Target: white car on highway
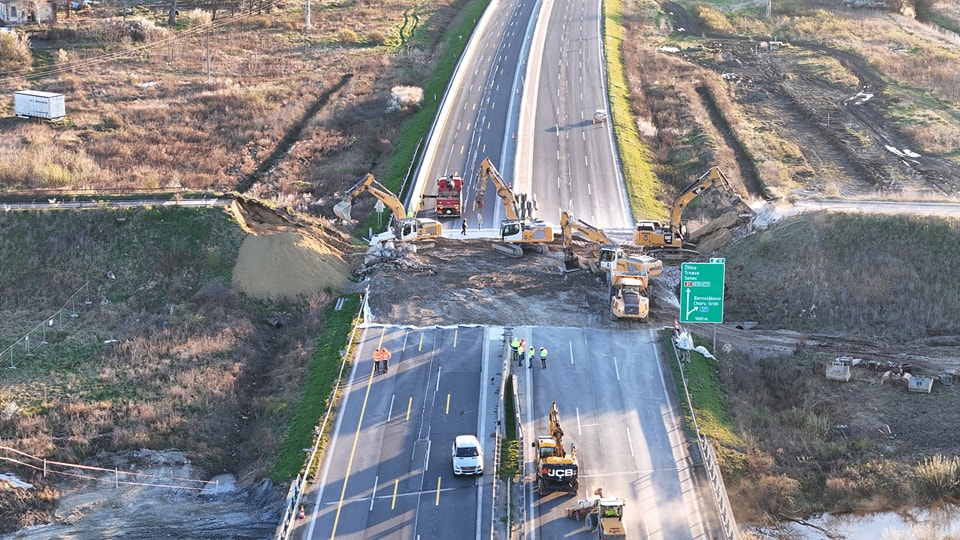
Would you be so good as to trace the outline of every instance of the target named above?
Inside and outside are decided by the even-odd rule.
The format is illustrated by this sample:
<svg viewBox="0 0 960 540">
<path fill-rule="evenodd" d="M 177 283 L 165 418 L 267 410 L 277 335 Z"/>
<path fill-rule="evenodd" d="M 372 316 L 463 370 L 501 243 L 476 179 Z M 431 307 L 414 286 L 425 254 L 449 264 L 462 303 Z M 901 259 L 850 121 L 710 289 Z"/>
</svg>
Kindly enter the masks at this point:
<svg viewBox="0 0 960 540">
<path fill-rule="evenodd" d="M 481 475 L 483 472 L 483 457 L 482 448 L 480 443 L 476 436 L 472 435 L 460 435 L 456 437 L 452 450 L 453 471 L 455 475 Z"/>
</svg>

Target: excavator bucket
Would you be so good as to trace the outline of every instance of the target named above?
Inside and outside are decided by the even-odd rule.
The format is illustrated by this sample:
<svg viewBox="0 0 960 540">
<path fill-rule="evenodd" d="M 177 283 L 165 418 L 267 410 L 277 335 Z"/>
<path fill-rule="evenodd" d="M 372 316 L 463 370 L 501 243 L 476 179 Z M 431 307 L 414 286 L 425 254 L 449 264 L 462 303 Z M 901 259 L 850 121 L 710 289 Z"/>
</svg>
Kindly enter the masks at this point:
<svg viewBox="0 0 960 540">
<path fill-rule="evenodd" d="M 580 269 L 580 261 L 578 256 L 571 250 L 564 250 L 563 260 L 564 266 L 564 272 L 571 272 L 576 271 Z"/>
<path fill-rule="evenodd" d="M 351 220 L 352 203 L 349 201 L 343 201 L 334 205 L 334 212 L 337 217 L 344 220 L 349 221 Z"/>
</svg>

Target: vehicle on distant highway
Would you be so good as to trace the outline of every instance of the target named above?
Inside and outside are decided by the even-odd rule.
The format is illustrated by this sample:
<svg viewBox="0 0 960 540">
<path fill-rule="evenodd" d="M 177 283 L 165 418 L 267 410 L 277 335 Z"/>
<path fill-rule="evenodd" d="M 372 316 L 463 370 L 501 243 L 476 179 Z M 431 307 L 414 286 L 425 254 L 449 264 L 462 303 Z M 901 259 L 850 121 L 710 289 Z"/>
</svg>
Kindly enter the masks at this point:
<svg viewBox="0 0 960 540">
<path fill-rule="evenodd" d="M 479 441 L 475 435 L 459 435 L 456 438 L 452 448 L 453 473 L 458 476 L 463 475 L 481 475 L 483 472 L 483 457 L 482 448 Z"/>
</svg>

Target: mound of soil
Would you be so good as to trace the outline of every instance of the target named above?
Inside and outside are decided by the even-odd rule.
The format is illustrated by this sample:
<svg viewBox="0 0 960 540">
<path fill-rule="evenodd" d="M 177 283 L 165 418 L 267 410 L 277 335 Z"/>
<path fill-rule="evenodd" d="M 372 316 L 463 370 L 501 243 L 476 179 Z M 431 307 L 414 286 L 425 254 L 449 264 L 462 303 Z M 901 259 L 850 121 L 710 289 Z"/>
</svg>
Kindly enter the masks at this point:
<svg viewBox="0 0 960 540">
<path fill-rule="evenodd" d="M 273 300 L 294 299 L 321 291 L 342 289 L 347 282 L 351 269 L 341 253 L 322 241 L 300 232 L 287 231 L 274 233 L 248 235 L 242 243 L 233 275 L 233 285 L 242 292 L 253 297 Z"/>
</svg>

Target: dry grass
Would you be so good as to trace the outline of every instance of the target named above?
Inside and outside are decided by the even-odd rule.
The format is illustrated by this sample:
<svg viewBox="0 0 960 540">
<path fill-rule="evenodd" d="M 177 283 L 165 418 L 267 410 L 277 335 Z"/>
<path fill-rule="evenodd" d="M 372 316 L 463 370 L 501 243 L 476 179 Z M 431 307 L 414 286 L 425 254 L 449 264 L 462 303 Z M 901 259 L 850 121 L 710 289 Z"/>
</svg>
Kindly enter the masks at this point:
<svg viewBox="0 0 960 540">
<path fill-rule="evenodd" d="M 100 452 L 132 448 L 177 448 L 189 453 L 194 461 L 213 472 L 231 470 L 253 478 L 267 475 L 291 411 L 284 404 L 298 402 L 297 374 L 302 373 L 309 335 L 298 325 L 303 308 L 244 300 L 228 286 L 243 234 L 221 210 L 146 210 L 123 212 L 101 211 L 7 214 L 0 219 L 0 228 L 8 239 L 0 249 L 0 258 L 20 261 L 0 271 L 0 305 L 2 336 L 20 336 L 63 302 L 62 295 L 76 283 L 89 282 L 94 304 L 63 326 L 55 325 L 46 334 L 48 344 L 20 359 L 16 370 L 5 370 L 0 385 L 0 437 L 26 452 L 73 462 Z M 288 329 L 280 332 L 261 323 L 261 312 L 289 311 Z"/>
<path fill-rule="evenodd" d="M 176 38 L 157 45 L 140 46 L 136 53 L 103 63 L 104 50 L 95 44 L 109 42 L 111 54 L 134 50 L 131 39 L 108 35 L 112 23 L 68 21 L 79 26 L 53 29 L 49 57 L 64 71 L 32 81 L 19 78 L 0 79 L 0 93 L 27 86 L 66 94 L 68 123 L 58 127 L 38 123 L 18 123 L 18 137 L 4 137 L 0 147 L 0 184 L 9 188 L 60 186 L 108 187 L 183 187 L 219 190 L 232 189 L 247 179 L 316 102 L 317 97 L 345 73 L 355 74 L 350 84 L 334 96 L 331 104 L 309 119 L 291 156 L 261 180 L 266 194 L 291 194 L 308 188 L 320 195 L 337 190 L 387 160 L 397 137 L 397 126 L 409 114 L 403 111 L 388 113 L 391 87 L 418 84 L 428 76 L 437 35 L 456 13 L 459 3 L 445 2 L 412 8 L 408 3 L 391 1 L 370 4 L 324 4 L 313 17 L 314 31 L 302 33 L 302 11 L 274 11 L 270 16 L 224 17 L 214 21 L 209 32 L 198 32 L 208 16 L 202 13 L 186 12 Z M 38 176 L 34 147 L 49 147 Z M 170 32 L 158 16 L 156 31 Z M 78 147 L 85 153 L 75 158 Z"/>
</svg>

